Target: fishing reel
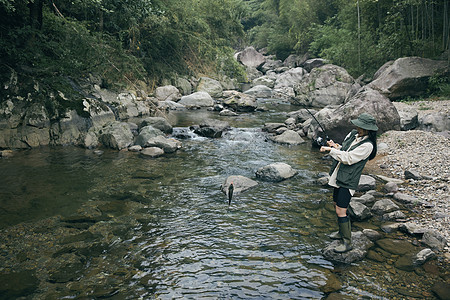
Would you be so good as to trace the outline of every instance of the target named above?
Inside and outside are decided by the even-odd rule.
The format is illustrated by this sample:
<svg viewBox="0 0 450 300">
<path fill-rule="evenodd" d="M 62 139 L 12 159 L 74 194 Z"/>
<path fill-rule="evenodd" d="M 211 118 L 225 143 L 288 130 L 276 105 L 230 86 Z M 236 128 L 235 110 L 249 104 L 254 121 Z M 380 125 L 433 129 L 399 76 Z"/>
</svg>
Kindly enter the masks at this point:
<svg viewBox="0 0 450 300">
<path fill-rule="evenodd" d="M 323 146 L 327 146 L 327 141 L 331 140 L 327 137 L 329 136 L 324 137 L 318 136 L 312 140 L 312 145 L 317 148 L 319 148 Z"/>
</svg>

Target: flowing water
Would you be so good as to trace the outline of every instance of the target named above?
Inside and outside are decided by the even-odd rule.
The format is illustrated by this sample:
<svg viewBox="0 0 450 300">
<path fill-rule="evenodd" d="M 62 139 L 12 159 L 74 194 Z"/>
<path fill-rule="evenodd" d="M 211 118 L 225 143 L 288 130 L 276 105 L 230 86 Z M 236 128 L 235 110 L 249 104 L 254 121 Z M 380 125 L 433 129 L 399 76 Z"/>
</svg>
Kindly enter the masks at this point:
<svg viewBox="0 0 450 300">
<path fill-rule="evenodd" d="M 378 282 L 377 276 L 395 278 L 395 272 L 387 272 L 385 266 L 374 267 L 366 261 L 341 269 L 322 257 L 321 250 L 330 241 L 324 236 L 336 228 L 330 191 L 314 183 L 314 177 L 319 172 L 328 170 L 329 165 L 309 143 L 290 147 L 269 142 L 261 127 L 265 122 L 284 121 L 288 106 L 277 104 L 268 111 L 224 119 L 230 122 L 232 129 L 218 139 L 202 138 L 190 132 L 188 125 L 197 124 L 206 117 L 219 118 L 215 112 L 196 111 L 171 115 L 172 121 L 177 123 L 173 134 L 186 134 L 181 151 L 154 159 L 145 158 L 136 153 L 105 150 L 102 155 L 77 147 L 45 148 L 15 153 L 13 158 L 0 160 L 0 225 L 3 242 L 0 249 L 0 298 L 51 299 L 93 299 L 110 297 L 114 299 L 170 299 L 177 298 L 200 299 L 318 299 L 325 297 L 336 273 L 341 273 L 342 294 L 351 297 L 384 298 L 392 292 Z M 279 183 L 261 182 L 255 188 L 234 196 L 230 206 L 220 187 L 229 175 L 241 175 L 254 179 L 256 169 L 274 162 L 286 162 L 299 171 L 298 176 Z M 32 288 L 17 290 L 1 281 L 15 280 Z M 73 215 L 84 216 L 74 221 Z"/>
</svg>

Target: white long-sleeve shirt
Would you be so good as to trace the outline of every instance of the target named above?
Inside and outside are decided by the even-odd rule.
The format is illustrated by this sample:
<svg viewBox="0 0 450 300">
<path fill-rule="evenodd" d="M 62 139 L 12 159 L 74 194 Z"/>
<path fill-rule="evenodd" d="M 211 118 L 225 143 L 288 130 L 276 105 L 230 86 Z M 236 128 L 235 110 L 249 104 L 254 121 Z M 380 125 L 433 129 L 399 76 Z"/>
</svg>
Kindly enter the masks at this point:
<svg viewBox="0 0 450 300">
<path fill-rule="evenodd" d="M 373 143 L 367 142 L 361 145 L 350 151 L 342 151 L 333 147 L 330 152 L 330 156 L 339 162 L 330 177 L 328 185 L 339 188 L 336 181 L 338 171 L 341 164 L 342 163 L 347 165 L 351 165 L 363 160 L 369 157 L 373 149 Z M 368 136 L 359 137 L 357 134 L 355 139 L 349 148 L 349 149 L 356 144 L 368 138 Z M 349 189 L 350 194 L 353 196 L 356 190 Z M 350 134 L 345 138 L 347 139 Z"/>
</svg>

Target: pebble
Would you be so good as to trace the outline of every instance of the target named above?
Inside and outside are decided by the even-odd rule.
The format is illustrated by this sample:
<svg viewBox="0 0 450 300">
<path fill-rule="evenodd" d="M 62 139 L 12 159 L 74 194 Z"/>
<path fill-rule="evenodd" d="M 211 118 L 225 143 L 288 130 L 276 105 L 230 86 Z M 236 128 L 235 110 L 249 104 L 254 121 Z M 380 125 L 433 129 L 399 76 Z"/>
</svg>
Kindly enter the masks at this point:
<svg viewBox="0 0 450 300">
<path fill-rule="evenodd" d="M 383 175 L 387 177 L 392 177 L 398 180 L 403 180 L 404 184 L 399 189 L 404 193 L 419 199 L 421 204 L 413 208 L 423 217 L 412 221 L 424 228 L 438 231 L 443 234 L 447 241 L 447 246 L 444 251 L 448 251 L 450 247 L 450 210 L 448 206 L 450 199 L 448 192 L 449 188 L 450 168 L 450 139 L 438 134 L 434 133 L 416 130 L 409 131 L 389 131 L 381 135 L 378 141 L 388 144 L 387 154 L 382 156 L 377 162 Z M 421 176 L 422 179 L 409 179 L 411 171 Z"/>
</svg>

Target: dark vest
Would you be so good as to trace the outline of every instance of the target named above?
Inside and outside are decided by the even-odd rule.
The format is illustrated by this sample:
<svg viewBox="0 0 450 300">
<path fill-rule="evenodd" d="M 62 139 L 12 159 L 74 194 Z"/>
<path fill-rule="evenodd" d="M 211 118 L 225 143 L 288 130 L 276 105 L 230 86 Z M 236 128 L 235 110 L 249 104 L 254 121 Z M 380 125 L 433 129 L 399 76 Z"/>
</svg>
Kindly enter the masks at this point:
<svg viewBox="0 0 450 300">
<path fill-rule="evenodd" d="M 354 190 L 356 190 L 359 184 L 359 181 L 364 167 L 368 160 L 368 159 L 363 160 L 351 165 L 348 165 L 341 163 L 338 171 L 336 181 L 338 186 Z M 365 139 L 362 141 L 351 147 L 350 147 L 356 137 L 357 131 L 353 130 L 350 135 L 347 139 L 343 141 L 341 151 L 351 151 L 366 142 L 372 142 L 368 139 Z M 338 160 L 334 160 L 329 174 L 331 175 L 335 169 L 338 164 Z"/>
</svg>

